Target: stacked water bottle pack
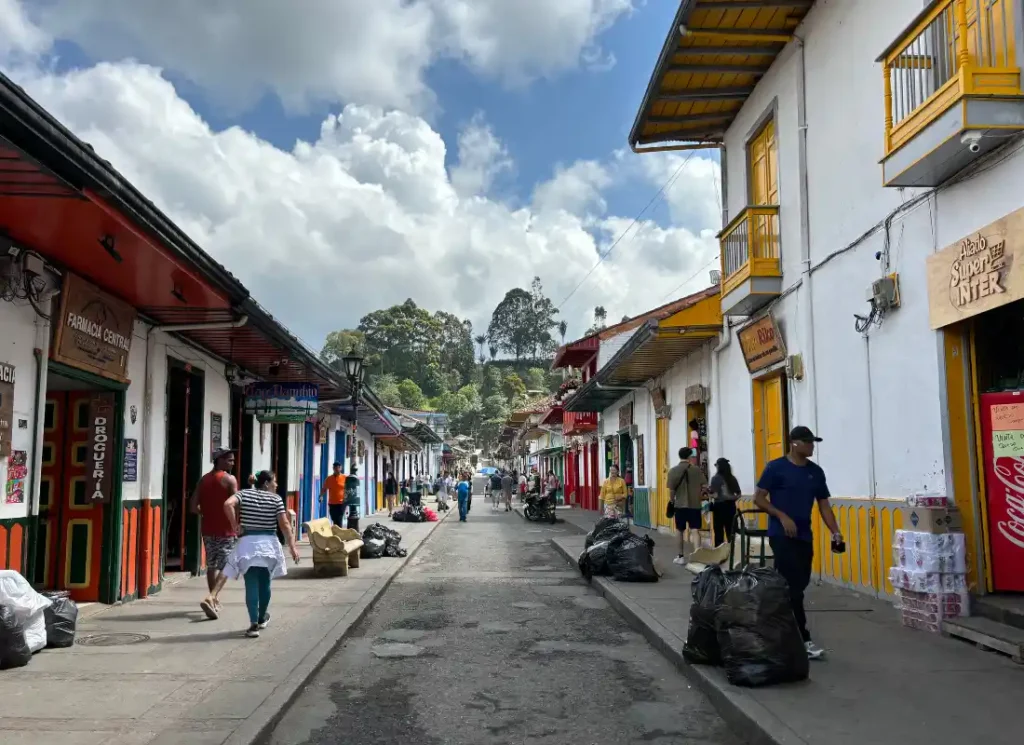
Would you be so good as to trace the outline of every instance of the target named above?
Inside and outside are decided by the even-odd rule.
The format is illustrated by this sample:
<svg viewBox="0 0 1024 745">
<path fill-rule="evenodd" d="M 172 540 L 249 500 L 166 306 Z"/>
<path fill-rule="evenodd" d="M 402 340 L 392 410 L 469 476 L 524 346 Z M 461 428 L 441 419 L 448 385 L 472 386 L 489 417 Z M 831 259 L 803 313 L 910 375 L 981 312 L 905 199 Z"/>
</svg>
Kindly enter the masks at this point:
<svg viewBox="0 0 1024 745">
<path fill-rule="evenodd" d="M 944 619 L 969 615 L 969 607 L 966 576 L 966 547 L 963 533 L 955 532 L 939 533 L 905 530 L 897 530 L 894 537 L 893 550 L 893 565 L 889 572 L 889 579 L 896 592 L 896 606 L 900 609 L 902 621 L 905 626 L 937 633 L 941 631 L 941 624 Z"/>
</svg>

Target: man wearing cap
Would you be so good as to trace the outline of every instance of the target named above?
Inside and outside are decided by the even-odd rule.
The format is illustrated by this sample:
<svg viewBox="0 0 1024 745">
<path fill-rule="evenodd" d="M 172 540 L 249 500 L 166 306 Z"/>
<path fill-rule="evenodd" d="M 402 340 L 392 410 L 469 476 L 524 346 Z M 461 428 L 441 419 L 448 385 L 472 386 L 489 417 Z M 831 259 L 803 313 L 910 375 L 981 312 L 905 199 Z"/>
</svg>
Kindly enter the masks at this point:
<svg viewBox="0 0 1024 745">
<path fill-rule="evenodd" d="M 201 478 L 192 495 L 190 505 L 192 512 L 201 516 L 201 532 L 206 556 L 207 568 L 208 594 L 200 603 L 201 608 L 210 620 L 217 620 L 220 607 L 218 596 L 227 580 L 222 572 L 238 538 L 225 513 L 224 503 L 239 491 L 236 479 L 231 473 L 235 465 L 235 451 L 227 448 L 219 448 L 212 453 L 213 469 Z"/>
<path fill-rule="evenodd" d="M 823 469 L 810 459 L 814 452 L 815 443 L 823 441 L 807 427 L 797 425 L 789 434 L 790 447 L 788 455 L 768 462 L 758 481 L 754 496 L 755 506 L 769 514 L 768 534 L 776 569 L 789 584 L 792 607 L 810 659 L 820 659 L 825 652 L 810 639 L 804 605 L 804 592 L 810 581 L 813 555 L 812 513 L 815 503 L 824 523 L 831 533 L 833 551 L 840 552 L 846 547 L 829 501 L 830 495 Z"/>
<path fill-rule="evenodd" d="M 346 477 L 343 473 L 343 468 L 341 462 L 334 462 L 332 474 L 327 477 L 322 485 L 319 498 L 322 505 L 326 495 L 329 515 L 332 523 L 337 526 L 342 527 L 345 514 L 345 489 Z"/>
</svg>

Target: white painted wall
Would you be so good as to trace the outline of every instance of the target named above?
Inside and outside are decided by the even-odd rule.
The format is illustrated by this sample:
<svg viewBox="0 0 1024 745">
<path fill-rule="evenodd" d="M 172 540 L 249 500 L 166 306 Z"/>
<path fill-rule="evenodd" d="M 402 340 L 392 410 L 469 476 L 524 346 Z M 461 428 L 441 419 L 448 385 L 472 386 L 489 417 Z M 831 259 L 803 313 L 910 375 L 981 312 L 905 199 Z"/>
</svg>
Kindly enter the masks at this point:
<svg viewBox="0 0 1024 745">
<path fill-rule="evenodd" d="M 35 313 L 30 306 L 0 301 L 0 361 L 15 366 L 15 379 L 11 438 L 12 450 L 26 451 L 29 468 L 24 487 L 24 503 L 9 505 L 6 501 L 6 487 L 8 471 L 7 458 L 0 458 L 0 520 L 27 516 L 32 483 L 37 474 L 33 473 L 32 458 L 35 409 L 36 411 L 35 388 L 37 368 L 33 351 L 35 347 Z"/>
<path fill-rule="evenodd" d="M 939 492 L 945 488 L 941 429 L 940 340 L 927 321 L 926 256 L 1023 205 L 1024 154 L 1015 154 L 964 183 L 949 188 L 892 221 L 889 236 L 891 270 L 899 272 L 902 307 L 871 332 L 869 345 L 854 328 L 854 313 L 866 312 L 865 290 L 883 272 L 874 254 L 886 243 L 883 229 L 862 240 L 863 236 L 919 191 L 883 188 L 880 167 L 884 124 L 882 72 L 875 59 L 921 9 L 921 0 L 848 0 L 817 3 L 796 33 L 805 40 L 809 238 L 812 273 L 809 283 L 801 265 L 800 181 L 797 97 L 801 55 L 796 43 L 790 44 L 750 97 L 727 135 L 728 212 L 731 217 L 747 204 L 746 141 L 757 121 L 768 108 L 775 106 L 779 161 L 783 287 L 792 290 L 774 309 L 790 354 L 801 353 L 813 378 L 788 384 L 790 425 L 807 424 L 825 438 L 817 453 L 835 495 L 901 497 L 913 491 Z M 723 454 L 731 459 L 745 492 L 754 481 L 750 378 L 735 338 L 719 359 L 720 388 L 711 407 L 721 406 Z M 806 314 L 809 306 L 813 312 L 814 358 L 810 360 L 811 340 Z M 827 257 L 850 246 L 849 250 L 817 267 Z M 709 412 L 709 427 L 715 427 L 718 414 Z M 875 484 L 868 478 L 874 461 Z M 711 436 L 712 458 L 717 440 Z"/>
</svg>

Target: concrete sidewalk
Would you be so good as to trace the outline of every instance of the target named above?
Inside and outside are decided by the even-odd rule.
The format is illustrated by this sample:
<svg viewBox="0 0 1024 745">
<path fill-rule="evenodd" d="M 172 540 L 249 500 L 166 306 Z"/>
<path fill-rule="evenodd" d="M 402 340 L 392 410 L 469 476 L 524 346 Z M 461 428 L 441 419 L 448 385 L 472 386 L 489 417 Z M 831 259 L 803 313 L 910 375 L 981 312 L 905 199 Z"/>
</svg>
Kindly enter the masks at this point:
<svg viewBox="0 0 1024 745">
<path fill-rule="evenodd" d="M 310 546 L 301 544 L 302 562 L 297 566 L 289 562 L 289 575 L 274 581 L 270 612 L 273 622 L 258 640 L 243 637 L 247 622 L 242 581 L 230 582 L 221 597 L 224 608 L 219 621 L 208 621 L 197 605 L 207 591 L 204 577 L 168 584 L 152 598 L 89 612 L 79 623 L 76 645 L 69 649 L 40 651 L 26 668 L 0 672 L 0 740 L 5 745 L 169 745 L 187 742 L 191 745 L 249 745 L 269 727 L 356 622 L 361 619 L 419 547 L 440 523 L 396 524 L 385 513 L 362 518 L 362 527 L 378 521 L 401 532 L 409 557 L 366 560 L 347 577 L 314 578 Z"/>
<path fill-rule="evenodd" d="M 902 627 L 890 603 L 826 585 L 810 587 L 808 595 L 809 624 L 816 641 L 828 651 L 827 661 L 813 662 L 809 681 L 754 690 L 729 685 L 721 668 L 688 665 L 681 653 L 688 625 L 692 573 L 670 562 L 675 553 L 674 536 L 643 531 L 655 537 L 657 565 L 664 574 L 661 582 L 650 584 L 619 583 L 607 578 L 594 578 L 593 585 L 628 621 L 708 695 L 736 732 L 753 743 L 833 745 L 863 745 L 867 743 L 898 743 L 902 745 L 961 745 L 975 741 L 993 745 L 1017 745 L 1022 739 L 1016 724 L 1024 697 L 1024 666 L 961 642 Z M 577 512 L 567 522 L 574 535 L 552 538 L 553 544 L 574 567 L 585 542 L 578 528 L 592 526 L 591 514 Z"/>
</svg>

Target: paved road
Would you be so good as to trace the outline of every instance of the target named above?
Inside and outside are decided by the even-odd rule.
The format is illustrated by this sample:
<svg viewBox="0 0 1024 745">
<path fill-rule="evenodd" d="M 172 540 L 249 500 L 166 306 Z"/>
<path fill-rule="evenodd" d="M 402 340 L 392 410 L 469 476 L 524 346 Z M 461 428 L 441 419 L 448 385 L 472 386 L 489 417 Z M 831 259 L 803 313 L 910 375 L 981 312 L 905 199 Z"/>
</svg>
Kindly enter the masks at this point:
<svg viewBox="0 0 1024 745">
<path fill-rule="evenodd" d="M 515 514 L 492 511 L 487 503 L 477 502 L 466 525 L 453 519 L 440 526 L 371 612 L 333 656 L 282 719 L 270 740 L 275 745 L 343 743 L 347 745 L 516 745 L 624 745 L 629 743 L 733 745 L 736 741 L 706 699 L 634 631 L 556 555 L 547 540 L 563 528 L 528 524 Z"/>
</svg>

